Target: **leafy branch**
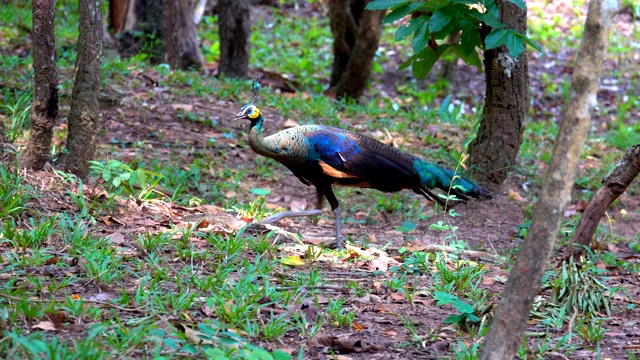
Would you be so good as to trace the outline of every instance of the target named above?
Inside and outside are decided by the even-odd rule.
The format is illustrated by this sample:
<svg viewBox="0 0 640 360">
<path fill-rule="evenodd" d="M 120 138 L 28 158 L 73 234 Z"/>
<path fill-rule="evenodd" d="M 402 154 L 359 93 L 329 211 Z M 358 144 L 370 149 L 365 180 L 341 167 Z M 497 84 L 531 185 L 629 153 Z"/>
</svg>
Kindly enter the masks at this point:
<svg viewBox="0 0 640 360">
<path fill-rule="evenodd" d="M 413 75 L 423 79 L 440 57 L 452 53 L 464 60 L 468 65 L 472 65 L 482 71 L 482 62 L 476 49 L 484 51 L 505 45 L 513 58 L 517 58 L 524 50 L 524 44 L 529 45 L 542 52 L 542 48 L 530 38 L 514 29 L 505 28 L 505 24 L 499 21 L 500 10 L 494 0 L 459 0 L 437 1 L 393 0 L 374 0 L 366 6 L 370 10 L 379 10 L 392 9 L 382 22 L 388 24 L 410 15 L 411 19 L 397 29 L 395 36 L 396 41 L 401 41 L 413 34 L 412 43 L 413 55 L 400 66 L 400 70 L 412 66 Z M 460 33 L 459 40 L 449 43 L 442 42 L 448 35 Z M 526 6 L 523 0 L 507 0 L 524 10 Z"/>
</svg>

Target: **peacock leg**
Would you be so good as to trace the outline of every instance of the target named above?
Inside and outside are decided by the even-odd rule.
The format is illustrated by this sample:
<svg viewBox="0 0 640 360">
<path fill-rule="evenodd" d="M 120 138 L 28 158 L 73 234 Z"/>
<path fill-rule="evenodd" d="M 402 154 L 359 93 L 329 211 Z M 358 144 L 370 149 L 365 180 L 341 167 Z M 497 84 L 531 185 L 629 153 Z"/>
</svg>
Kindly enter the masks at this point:
<svg viewBox="0 0 640 360">
<path fill-rule="evenodd" d="M 343 246 L 341 238 L 341 209 L 338 201 L 334 194 L 330 185 L 323 190 L 324 194 L 330 204 L 333 212 L 335 216 L 336 224 L 336 245 L 339 250 L 343 249 Z M 320 193 L 320 190 L 317 191 Z"/>
<path fill-rule="evenodd" d="M 321 186 L 317 186 L 316 188 L 317 192 L 317 196 L 316 209 L 317 209 L 321 210 L 322 208 L 324 198 L 326 190 L 326 187 Z"/>
<path fill-rule="evenodd" d="M 341 207 L 338 205 L 333 211 L 335 215 L 336 225 L 336 245 L 338 250 L 342 250 L 343 246 L 341 238 Z"/>
</svg>

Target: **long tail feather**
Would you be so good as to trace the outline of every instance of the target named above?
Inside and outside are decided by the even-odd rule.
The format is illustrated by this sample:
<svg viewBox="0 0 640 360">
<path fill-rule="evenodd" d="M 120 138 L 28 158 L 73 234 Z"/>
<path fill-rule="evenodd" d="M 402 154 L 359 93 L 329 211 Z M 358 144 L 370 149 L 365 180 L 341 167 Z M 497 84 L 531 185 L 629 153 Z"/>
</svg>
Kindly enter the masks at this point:
<svg viewBox="0 0 640 360">
<path fill-rule="evenodd" d="M 467 200 L 469 196 L 475 198 L 484 197 L 491 197 L 491 193 L 459 174 L 454 173 L 452 170 L 446 169 L 417 158 L 414 163 L 414 167 L 419 173 L 422 185 L 427 189 L 439 188 L 445 192 L 455 195 L 462 200 Z"/>
</svg>

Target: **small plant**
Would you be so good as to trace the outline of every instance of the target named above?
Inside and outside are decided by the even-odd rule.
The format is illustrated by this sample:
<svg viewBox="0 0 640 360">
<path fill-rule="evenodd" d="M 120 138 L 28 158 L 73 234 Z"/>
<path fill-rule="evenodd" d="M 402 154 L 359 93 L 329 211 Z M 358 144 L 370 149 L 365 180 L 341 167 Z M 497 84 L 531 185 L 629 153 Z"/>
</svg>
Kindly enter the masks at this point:
<svg viewBox="0 0 640 360">
<path fill-rule="evenodd" d="M 435 282 L 434 288 L 438 291 L 449 292 L 453 291 L 460 295 L 464 294 L 468 291 L 474 293 L 482 279 L 481 277 L 486 271 L 483 264 L 472 263 L 468 261 L 458 260 L 455 261 L 455 268 L 449 269 L 446 258 L 442 257 L 434 263 L 436 270 L 431 274 L 434 278 Z"/>
<path fill-rule="evenodd" d="M 8 117 L 10 122 L 6 134 L 10 142 L 14 143 L 23 133 L 30 120 L 32 103 L 32 93 L 24 91 L 14 105 L 3 105 L 8 111 Z"/>
<path fill-rule="evenodd" d="M 604 333 L 608 330 L 602 327 L 602 319 L 585 319 L 583 318 L 577 322 L 575 329 L 577 334 L 585 341 L 591 344 L 598 344 L 604 337 Z"/>
<path fill-rule="evenodd" d="M 260 327 L 260 331 L 262 339 L 269 340 L 278 339 L 282 337 L 286 332 L 290 330 L 291 324 L 287 314 L 283 314 L 276 317 L 271 313 L 271 318 L 265 322 L 261 322 Z"/>
<path fill-rule="evenodd" d="M 345 311 L 344 306 L 346 302 L 342 299 L 335 300 L 330 298 L 328 301 L 327 312 L 333 320 L 333 324 L 337 327 L 347 326 L 351 326 L 355 318 L 355 311 Z"/>
<path fill-rule="evenodd" d="M 400 270 L 406 273 L 406 274 L 415 276 L 426 273 L 430 273 L 429 265 L 429 261 L 428 254 L 424 252 L 420 251 L 411 252 L 403 258 L 403 262 L 399 268 L 395 267 L 390 270 Z M 398 251 L 403 254 L 407 251 L 406 248 L 402 248 Z"/>
<path fill-rule="evenodd" d="M 0 220 L 4 220 L 7 216 L 18 216 L 26 209 L 24 206 L 31 197 L 29 188 L 22 185 L 23 178 L 19 176 L 17 171 L 10 171 L 10 165 L 6 163 L 0 163 Z"/>
<path fill-rule="evenodd" d="M 424 346 L 424 339 L 419 333 L 415 323 L 408 312 L 407 312 L 405 316 L 399 314 L 398 316 L 400 320 L 405 327 L 409 331 L 411 338 L 411 342 L 404 344 L 399 345 L 404 346 L 415 344 L 415 345 Z"/>
<path fill-rule="evenodd" d="M 478 354 L 480 346 L 480 342 L 474 342 L 470 344 L 457 340 L 457 346 L 453 350 L 454 356 L 456 360 L 474 360 L 478 359 Z"/>
<path fill-rule="evenodd" d="M 609 316 L 611 312 L 610 307 L 610 300 L 612 293 L 605 295 L 605 291 L 609 290 L 607 286 L 599 280 L 588 268 L 593 267 L 589 261 L 586 265 L 580 266 L 574 262 L 573 257 L 567 261 L 563 262 L 560 273 L 551 283 L 552 292 L 551 301 L 571 309 L 576 309 L 580 312 L 585 314 L 598 312 L 603 310 Z"/>
<path fill-rule="evenodd" d="M 437 291 L 433 294 L 438 306 L 450 304 L 460 312 L 460 314 L 451 315 L 443 321 L 447 324 L 455 324 L 461 327 L 465 327 L 470 324 L 478 323 L 481 320 L 473 313 L 476 311 L 473 306 L 466 302 L 459 299 L 458 296 L 451 294 Z"/>
<path fill-rule="evenodd" d="M 383 284 L 387 285 L 390 290 L 398 292 L 402 292 L 404 287 L 407 286 L 408 280 L 406 275 L 404 274 L 403 274 L 399 277 L 394 277 L 388 280 L 383 281 Z"/>
<path fill-rule="evenodd" d="M 122 191 L 126 194 L 142 200 L 148 199 L 163 177 L 158 174 L 142 168 L 134 169 L 128 165 L 117 160 L 110 159 L 105 163 L 97 161 L 90 161 L 90 169 L 93 175 L 98 175 L 105 182 L 108 191 L 118 194 Z M 139 190 L 135 191 L 137 185 Z"/>
</svg>

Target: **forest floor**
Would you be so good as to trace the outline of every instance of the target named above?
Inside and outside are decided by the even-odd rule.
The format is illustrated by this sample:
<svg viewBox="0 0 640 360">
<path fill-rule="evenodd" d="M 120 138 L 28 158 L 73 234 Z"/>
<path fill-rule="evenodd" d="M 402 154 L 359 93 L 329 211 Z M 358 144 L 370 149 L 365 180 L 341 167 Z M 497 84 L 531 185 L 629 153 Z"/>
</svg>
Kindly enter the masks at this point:
<svg viewBox="0 0 640 360">
<path fill-rule="evenodd" d="M 269 226 L 257 224 L 261 216 L 279 211 L 311 209 L 315 203 L 315 189 L 305 186 L 281 165 L 259 159 L 246 144 L 247 122 L 233 120 L 240 107 L 249 100 L 248 88 L 226 98 L 193 95 L 186 80 L 183 88 L 163 85 L 167 79 L 155 66 L 131 71 L 123 84 L 108 80 L 102 94 L 98 160 L 111 159 L 193 174 L 193 163 L 199 163 L 202 177 L 182 177 L 183 182 L 200 181 L 199 190 L 221 193 L 219 202 L 187 203 L 170 199 L 175 189 L 165 185 L 157 190 L 165 195 L 148 201 L 122 195 L 103 208 L 99 207 L 109 199 L 109 184 L 95 177 L 80 190 L 78 183 L 51 169 L 42 172 L 20 171 L 24 185 L 31 186 L 34 196 L 24 205 L 28 210 L 17 222 L 29 229 L 30 217 L 61 219 L 61 213 L 83 218 L 83 204 L 93 202 L 100 208 L 77 228 L 95 238 L 108 238 L 112 256 L 120 258 L 122 275 L 117 282 L 101 281 L 104 271 L 90 276 L 82 253 L 73 253 L 63 232 L 50 234 L 44 243 L 52 256 L 39 266 L 7 266 L 30 252 L 0 241 L 2 280 L 24 289 L 32 289 L 31 278 L 41 278 L 45 285 L 71 277 L 75 280 L 54 292 L 36 291 L 31 298 L 44 303 L 50 294 L 67 294 L 103 311 L 93 319 L 56 311 L 19 323 L 25 333 L 43 331 L 69 341 L 97 336 L 92 326 L 104 319 L 115 319 L 122 324 L 150 321 L 166 334 L 181 333 L 186 342 L 198 343 L 192 331 L 211 318 L 224 322 L 219 311 L 235 307 L 231 300 L 216 310 L 205 299 L 208 293 L 176 280 L 188 266 L 199 279 L 217 276 L 210 263 L 220 258 L 198 258 L 198 253 L 225 254 L 219 242 L 210 241 L 215 235 L 232 245 L 238 233 L 242 239 L 265 239 L 278 245 L 262 252 L 252 245 L 242 246 L 238 256 L 254 264 L 264 257 L 277 261 L 270 273 L 272 286 L 291 287 L 296 294 L 287 301 L 260 297 L 261 309 L 251 314 L 265 324 L 277 317 L 303 317 L 310 323 L 270 340 L 230 326 L 232 333 L 268 350 L 279 349 L 296 357 L 301 346 L 306 358 L 336 358 L 341 359 L 474 358 L 463 349 L 477 349 L 479 328 L 487 325 L 493 306 L 497 305 L 541 183 L 514 171 L 503 192 L 485 200 L 458 204 L 454 210 L 462 216 L 451 216 L 416 195 L 393 196 L 381 209 L 379 195 L 373 195 L 374 190 L 339 190 L 337 194 L 349 219 L 342 228 L 350 243 L 344 253 L 318 248 L 333 242 L 335 219 L 325 204 L 323 217 L 285 219 Z M 636 184 L 611 207 L 597 235 L 598 246 L 587 260 L 606 284 L 610 298 L 610 314 L 598 308 L 602 321 L 598 341 L 589 342 L 589 330 L 595 327 L 577 308 L 559 316 L 552 302 L 553 286 L 542 288 L 527 328 L 527 345 L 519 354 L 521 358 L 570 359 L 625 359 L 640 352 L 640 278 L 637 270 L 640 256 L 628 246 L 637 242 L 640 231 L 640 193 Z M 533 122 L 538 111 L 557 123 L 562 116 L 563 100 L 546 95 L 550 83 L 561 86 L 562 75 L 570 72 L 575 53 L 569 50 L 545 57 L 529 56 Z M 132 299 L 145 289 L 141 281 L 147 272 L 162 278 L 157 288 L 169 296 L 185 293 L 193 295 L 188 306 L 180 311 L 161 311 Z M 446 267 L 461 280 L 474 283 L 473 292 L 454 280 L 457 295 L 474 305 L 474 313 L 480 319 L 472 326 L 462 323 L 444 323 L 447 318 L 461 313 L 455 302 L 434 297 L 433 288 L 441 289 Z M 633 85 L 629 76 L 619 74 L 598 93 L 603 115 L 594 117 L 591 138 L 606 135 L 608 117 L 619 104 L 618 92 Z M 608 169 L 623 152 L 596 142 L 580 164 L 580 177 L 594 176 L 592 169 Z M 483 74 L 459 64 L 458 77 L 451 89 L 462 89 L 470 103 L 483 96 Z M 368 134 L 415 151 L 430 150 L 420 138 L 411 138 L 411 132 L 378 131 Z M 293 115 L 283 116 L 280 109 L 266 105 L 261 108 L 268 118 L 264 128 L 268 134 L 301 121 Z M 574 196 L 564 213 L 563 230 L 573 227 L 586 204 L 577 185 Z M 125 347 L 116 357 L 145 358 L 151 354 L 171 357 L 171 348 L 155 345 L 162 351 L 152 354 L 153 345 Z M 449 123 L 428 124 L 428 131 L 447 136 L 452 147 L 460 148 L 459 128 Z M 151 252 L 139 239 L 166 233 L 170 241 L 182 244 Z M 393 97 L 401 76 L 382 75 L 376 84 L 378 91 Z M 368 117 L 340 116 L 340 126 L 366 132 Z M 282 279 L 297 279 L 302 275 L 312 277 L 319 273 L 323 281 L 297 286 Z M 558 260 L 570 238 L 570 229 L 559 238 L 553 257 Z M 228 281 L 240 282 L 248 270 L 237 266 L 228 276 Z M 534 177 L 542 176 L 547 164 L 536 158 Z M 620 29 L 631 28 L 629 17 L 618 16 Z M 198 80 L 215 88 L 218 80 L 209 76 Z M 63 119 L 68 111 L 69 96 L 61 98 Z M 549 277 L 559 273 L 555 260 L 549 267 Z M 0 311 L 0 329 L 7 329 L 4 316 Z M 55 133 L 64 134 L 66 123 L 61 123 Z M 1 294 L 6 301 L 17 301 L 13 295 Z M 633 113 L 627 121 L 638 121 L 639 113 Z M 341 310 L 335 310 L 335 299 L 340 299 Z M 282 94 L 305 98 L 306 93 Z M 56 138 L 56 145 L 63 145 L 63 138 Z M 200 329 L 203 339 L 211 335 Z M 474 275 L 463 279 L 465 270 Z M 618 68 L 612 59 L 608 68 Z M 123 293 L 132 298 L 124 302 Z"/>
</svg>

